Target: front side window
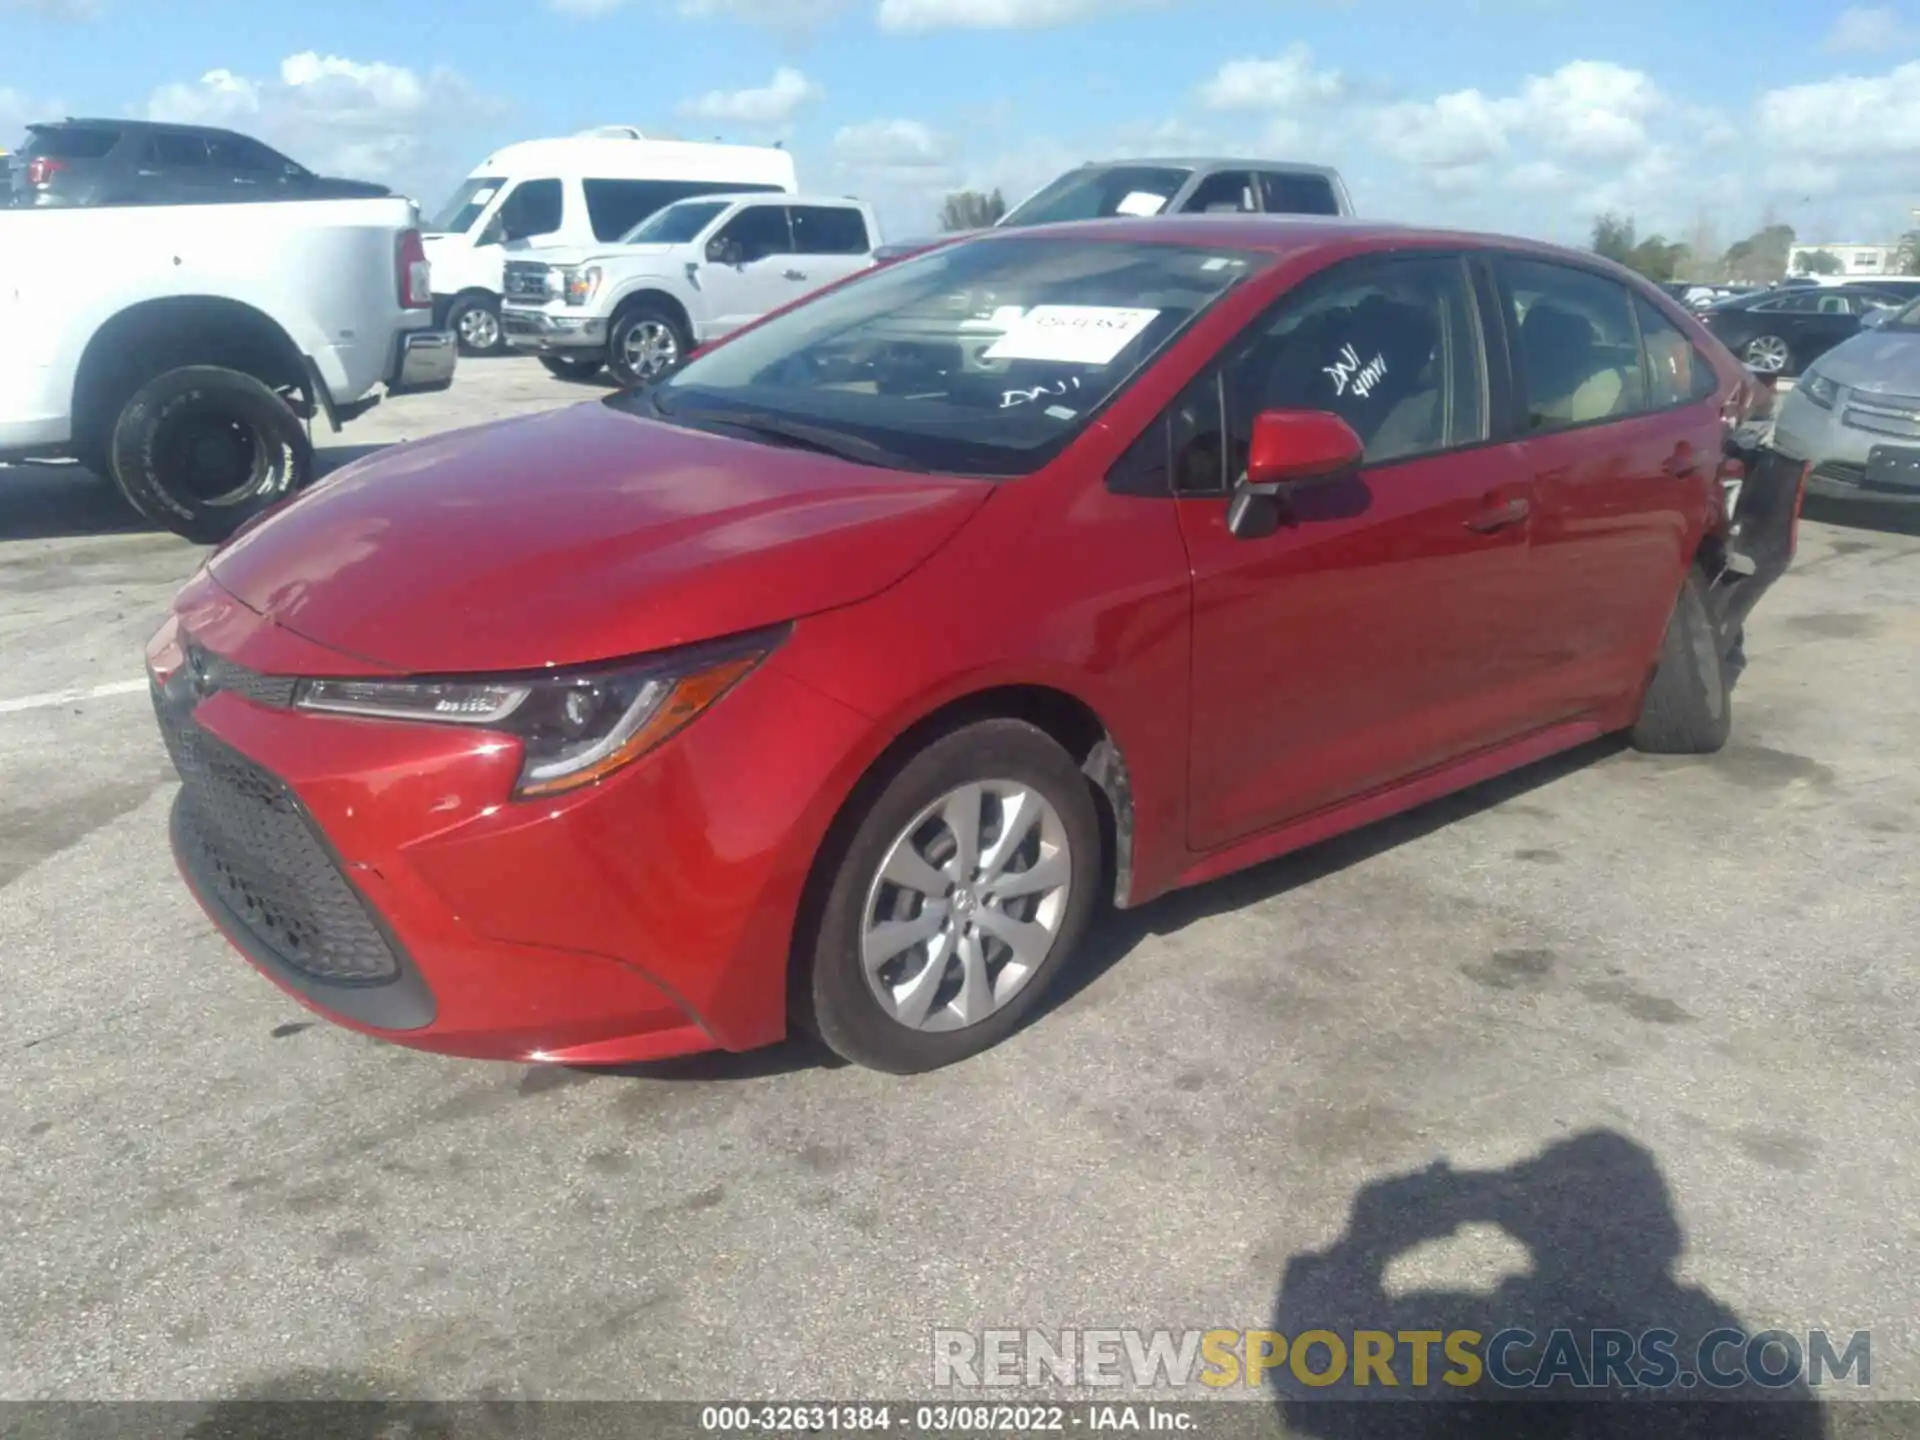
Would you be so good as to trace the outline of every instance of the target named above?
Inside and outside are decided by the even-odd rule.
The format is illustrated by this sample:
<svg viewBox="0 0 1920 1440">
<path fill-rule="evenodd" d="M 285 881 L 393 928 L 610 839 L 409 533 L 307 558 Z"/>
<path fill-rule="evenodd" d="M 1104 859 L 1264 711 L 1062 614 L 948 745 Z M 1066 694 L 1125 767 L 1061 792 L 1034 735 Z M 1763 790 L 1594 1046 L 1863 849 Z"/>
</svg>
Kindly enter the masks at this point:
<svg viewBox="0 0 1920 1440">
<path fill-rule="evenodd" d="M 563 206 L 562 185 L 560 179 L 548 178 L 522 182 L 511 191 L 503 202 L 498 217 L 504 241 L 526 240 L 553 233 L 561 229 Z"/>
<path fill-rule="evenodd" d="M 857 255 L 866 253 L 871 246 L 862 212 L 850 207 L 820 206 L 789 206 L 796 253 L 820 255 Z"/>
<path fill-rule="evenodd" d="M 793 242 L 788 222 L 786 206 L 758 203 L 743 209 L 724 225 L 713 239 L 726 253 L 725 264 L 750 264 L 773 256 L 793 253 Z"/>
<path fill-rule="evenodd" d="M 464 182 L 425 226 L 426 232 L 436 234 L 464 234 L 471 229 L 505 183 L 503 179 L 496 177 L 473 177 Z"/>
<path fill-rule="evenodd" d="M 1001 226 L 1021 226 L 1127 216 L 1144 216 L 1162 213 L 1193 174 L 1192 170 L 1169 167 L 1123 165 L 1081 169 L 1069 172 L 1014 209 L 1000 222 Z"/>
<path fill-rule="evenodd" d="M 1059 452 L 1180 332 L 1238 282 L 1271 262 L 1265 255 L 1132 241 L 1073 241 L 1034 235 L 965 241 L 870 273 L 844 287 L 828 291 L 700 356 L 658 386 L 610 401 L 698 428 L 799 426 L 856 456 L 863 450 L 877 462 L 950 473 L 1006 477 L 1030 472 Z"/>
<path fill-rule="evenodd" d="M 1645 356 L 1649 407 L 1655 410 L 1708 399 L 1718 391 L 1719 379 L 1710 362 L 1656 307 L 1639 297 L 1634 297 Z"/>
<path fill-rule="evenodd" d="M 1517 327 L 1519 359 L 1527 397 L 1529 431 L 1545 433 L 1632 414 L 1646 408 L 1645 381 L 1629 291 L 1614 280 L 1573 266 L 1511 257 L 1505 264 Z"/>
<path fill-rule="evenodd" d="M 297 168 L 285 158 L 261 143 L 238 135 L 209 137 L 208 146 L 213 165 L 244 175 L 259 176 L 288 174 Z"/>
<path fill-rule="evenodd" d="M 730 205 L 728 201 L 702 201 L 686 200 L 669 206 L 656 212 L 621 236 L 621 243 L 640 244 L 683 244 L 691 242 Z"/>
<path fill-rule="evenodd" d="M 169 169 L 205 168 L 208 162 L 207 143 L 197 135 L 162 132 L 152 136 L 148 148 L 149 163 Z"/>
</svg>

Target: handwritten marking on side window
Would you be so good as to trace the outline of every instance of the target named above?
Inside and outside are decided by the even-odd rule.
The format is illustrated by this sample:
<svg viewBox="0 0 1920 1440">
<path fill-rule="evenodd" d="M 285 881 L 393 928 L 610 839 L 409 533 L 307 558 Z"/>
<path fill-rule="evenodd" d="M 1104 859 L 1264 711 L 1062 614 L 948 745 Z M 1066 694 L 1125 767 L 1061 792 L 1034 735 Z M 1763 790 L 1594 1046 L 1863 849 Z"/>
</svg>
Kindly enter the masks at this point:
<svg viewBox="0 0 1920 1440">
<path fill-rule="evenodd" d="M 1334 364 L 1323 367 L 1323 372 L 1333 380 L 1337 395 L 1344 396 L 1350 389 L 1358 397 L 1365 398 L 1387 373 L 1388 368 L 1384 356 L 1378 354 L 1364 365 L 1351 343 L 1342 346 Z"/>
</svg>

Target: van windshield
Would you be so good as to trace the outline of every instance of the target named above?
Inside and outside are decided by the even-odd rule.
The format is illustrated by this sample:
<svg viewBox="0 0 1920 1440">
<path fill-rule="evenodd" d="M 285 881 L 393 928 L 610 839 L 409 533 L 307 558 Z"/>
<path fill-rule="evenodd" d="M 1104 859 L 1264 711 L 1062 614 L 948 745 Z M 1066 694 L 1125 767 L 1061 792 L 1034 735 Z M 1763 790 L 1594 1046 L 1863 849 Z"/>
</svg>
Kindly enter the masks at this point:
<svg viewBox="0 0 1920 1440">
<path fill-rule="evenodd" d="M 622 243 L 641 244 L 653 243 L 670 244 L 684 244 L 691 241 L 732 202 L 726 201 L 683 201 L 659 210 L 621 237 Z"/>
<path fill-rule="evenodd" d="M 470 230 L 504 183 L 503 179 L 496 177 L 469 177 L 424 228 L 427 234 L 463 234 Z"/>
<path fill-rule="evenodd" d="M 1012 210 L 999 222 L 1001 226 L 1024 226 L 1116 217 L 1122 215 L 1141 216 L 1157 214 L 1164 210 L 1193 173 L 1190 169 L 1160 166 L 1120 165 L 1082 168 L 1067 173 Z"/>
</svg>

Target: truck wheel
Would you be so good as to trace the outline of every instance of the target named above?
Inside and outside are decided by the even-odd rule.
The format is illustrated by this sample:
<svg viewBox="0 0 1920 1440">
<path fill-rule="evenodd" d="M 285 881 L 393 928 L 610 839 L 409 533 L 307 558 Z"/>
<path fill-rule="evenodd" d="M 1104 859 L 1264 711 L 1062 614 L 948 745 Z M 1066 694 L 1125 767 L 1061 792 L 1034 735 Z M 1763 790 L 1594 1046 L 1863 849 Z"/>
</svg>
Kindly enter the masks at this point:
<svg viewBox="0 0 1920 1440">
<path fill-rule="evenodd" d="M 663 378 L 679 367 L 691 349 L 691 340 L 678 320 L 663 307 L 642 303 L 621 314 L 614 322 L 609 339 L 607 367 L 622 386 L 632 388 Z"/>
<path fill-rule="evenodd" d="M 475 293 L 459 296 L 448 310 L 447 326 L 455 333 L 461 353 L 470 356 L 491 356 L 503 353 L 506 348 L 497 299 L 487 294 Z"/>
<path fill-rule="evenodd" d="M 1656 670 L 1644 696 L 1640 715 L 1631 732 L 1632 744 L 1643 752 L 1662 754 L 1709 754 L 1722 749 L 1730 735 L 1732 719 L 1731 678 L 1723 658 L 1725 650 L 1707 602 L 1701 575 L 1696 569 L 1688 573 L 1667 626 Z"/>
<path fill-rule="evenodd" d="M 543 367 L 556 378 L 572 382 L 584 382 L 593 379 L 603 368 L 604 362 L 600 357 L 578 358 L 554 355 L 542 355 L 538 358 Z"/>
<path fill-rule="evenodd" d="M 259 380 L 238 371 L 212 366 L 188 366 L 166 372 L 143 385 L 124 406 L 112 430 L 111 455 L 114 479 L 134 509 L 197 544 L 217 544 L 253 516 L 299 490 L 312 476 L 313 450 L 302 425 L 283 400 Z"/>
</svg>

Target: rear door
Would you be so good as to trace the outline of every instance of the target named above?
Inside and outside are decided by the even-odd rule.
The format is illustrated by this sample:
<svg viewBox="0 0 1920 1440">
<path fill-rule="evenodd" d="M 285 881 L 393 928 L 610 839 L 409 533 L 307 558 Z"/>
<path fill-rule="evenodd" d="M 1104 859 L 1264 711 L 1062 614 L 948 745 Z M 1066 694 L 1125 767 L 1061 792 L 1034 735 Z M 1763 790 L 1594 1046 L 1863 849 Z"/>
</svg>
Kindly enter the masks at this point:
<svg viewBox="0 0 1920 1440">
<path fill-rule="evenodd" d="M 856 206 L 788 206 L 796 263 L 786 275 L 792 288 L 792 299 L 869 267 L 873 243 L 864 212 Z"/>
<path fill-rule="evenodd" d="M 1499 264 L 1517 364 L 1517 405 L 1524 460 L 1534 488 L 1536 518 L 1530 562 L 1542 705 L 1550 719 L 1572 718 L 1621 700 L 1643 684 L 1696 539 L 1699 487 L 1715 485 L 1724 437 L 1712 367 L 1653 305 L 1611 276 L 1573 264 L 1507 255 Z"/>
<path fill-rule="evenodd" d="M 1170 411 L 1166 442 L 1194 586 L 1189 840 L 1194 850 L 1209 850 L 1500 743 L 1530 726 L 1525 681 L 1510 640 L 1529 602 L 1528 487 L 1515 447 L 1502 441 L 1493 418 L 1506 408 L 1503 370 L 1486 362 L 1487 315 L 1462 255 L 1422 255 L 1346 261 L 1295 291 L 1244 332 Z M 1353 481 L 1294 501 L 1290 521 L 1265 539 L 1237 539 L 1225 526 L 1231 481 L 1241 473 L 1254 414 L 1274 408 L 1331 410 L 1349 421 L 1366 445 L 1365 466 Z"/>
</svg>

